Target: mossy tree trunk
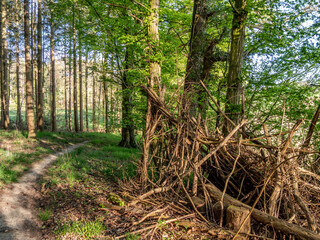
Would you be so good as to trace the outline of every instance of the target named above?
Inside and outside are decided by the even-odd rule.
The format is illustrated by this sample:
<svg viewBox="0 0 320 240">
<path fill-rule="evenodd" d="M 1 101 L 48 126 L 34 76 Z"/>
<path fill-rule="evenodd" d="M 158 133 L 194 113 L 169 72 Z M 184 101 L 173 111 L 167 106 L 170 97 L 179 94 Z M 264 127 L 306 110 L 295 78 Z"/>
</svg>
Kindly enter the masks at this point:
<svg viewBox="0 0 320 240">
<path fill-rule="evenodd" d="M 245 31 L 245 22 L 247 18 L 248 13 L 246 10 L 246 0 L 236 0 L 234 6 L 234 13 L 232 26 L 231 43 L 231 49 L 229 63 L 229 69 L 227 81 L 227 88 L 226 101 L 225 112 L 228 117 L 237 125 L 240 121 L 241 111 L 242 107 L 241 106 L 240 99 L 242 91 L 242 86 L 241 71 L 243 60 L 244 51 Z M 232 126 L 229 122 L 225 120 L 223 130 L 224 134 L 228 134 L 231 130 Z"/>
<path fill-rule="evenodd" d="M 186 70 L 186 75 L 185 79 L 184 90 L 183 107 L 186 112 L 192 116 L 196 116 L 197 112 L 199 108 L 199 104 L 203 106 L 205 96 L 199 95 L 200 91 L 199 90 L 199 84 L 200 80 L 203 80 L 204 74 L 203 75 L 204 65 L 204 55 L 206 51 L 207 45 L 206 28 L 208 16 L 207 11 L 207 0 L 195 0 L 194 3 L 193 16 L 191 33 L 190 42 L 190 47 Z"/>
</svg>

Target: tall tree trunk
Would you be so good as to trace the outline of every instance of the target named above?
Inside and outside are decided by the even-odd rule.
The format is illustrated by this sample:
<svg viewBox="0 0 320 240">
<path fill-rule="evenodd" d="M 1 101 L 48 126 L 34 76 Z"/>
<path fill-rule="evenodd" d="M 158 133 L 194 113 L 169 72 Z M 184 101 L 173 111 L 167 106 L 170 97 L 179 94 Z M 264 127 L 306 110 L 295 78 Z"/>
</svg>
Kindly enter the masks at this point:
<svg viewBox="0 0 320 240">
<path fill-rule="evenodd" d="M 104 94 L 104 98 L 105 106 L 104 104 L 105 110 L 105 131 L 107 134 L 110 130 L 109 129 L 109 116 L 108 111 L 109 111 L 108 107 L 109 103 L 108 96 L 108 86 L 106 81 L 103 82 Z"/>
<path fill-rule="evenodd" d="M 36 136 L 35 129 L 34 114 L 34 110 L 32 92 L 32 87 L 33 85 L 31 75 L 31 66 L 30 49 L 29 18 L 29 0 L 24 0 L 24 28 L 25 50 L 25 63 L 26 85 L 26 104 L 27 108 L 28 126 L 28 137 L 31 138 L 35 138 Z"/>
<path fill-rule="evenodd" d="M 183 109 L 191 116 L 196 116 L 199 105 L 199 84 L 200 80 L 203 80 L 204 60 L 204 56 L 206 49 L 207 44 L 206 37 L 207 11 L 207 0 L 195 0 L 194 3 L 193 16 L 191 33 L 190 40 L 190 47 L 186 70 L 186 76 L 185 81 L 184 88 Z"/>
<path fill-rule="evenodd" d="M 8 84 L 8 75 L 7 54 L 7 14 L 6 7 L 7 9 L 6 1 L 3 1 L 1 6 L 2 12 L 2 30 L 1 28 L 2 34 L 2 84 L 1 88 L 2 104 L 2 109 L 3 113 L 2 115 L 3 119 L 2 122 L 2 126 L 6 131 L 9 127 L 10 120 L 9 117 L 9 113 Z"/>
<path fill-rule="evenodd" d="M 79 64 L 79 89 L 80 107 L 80 132 L 83 132 L 83 93 L 82 95 L 83 88 L 82 71 L 82 53 L 81 36 L 79 31 Z"/>
<path fill-rule="evenodd" d="M 65 108 L 65 122 L 66 130 L 68 127 L 68 93 L 67 76 L 67 46 L 67 41 L 65 37 L 65 41 L 64 62 L 64 92 Z"/>
<path fill-rule="evenodd" d="M 110 123 L 111 121 L 110 126 L 111 132 L 113 132 L 114 131 L 113 126 L 114 128 L 114 121 L 115 117 L 114 110 L 114 103 L 113 88 L 111 83 L 110 85 L 110 114 L 111 112 L 110 117 Z"/>
<path fill-rule="evenodd" d="M 157 50 L 155 46 L 159 46 L 159 31 L 158 27 L 159 21 L 159 0 L 149 0 L 150 7 L 151 11 L 150 20 L 151 18 L 150 24 L 148 30 L 148 34 L 150 38 L 151 42 L 151 47 L 149 47 L 150 55 L 151 54 L 149 72 L 150 70 L 150 77 L 148 81 L 148 87 L 157 89 L 159 87 L 161 80 L 161 68 L 159 63 L 154 58 L 155 53 Z M 148 177 L 148 171 L 149 153 L 150 147 L 153 131 L 152 132 L 154 122 L 157 117 L 152 106 L 152 100 L 148 97 L 147 103 L 146 126 L 146 130 L 143 151 L 143 155 L 141 165 L 141 170 L 140 177 L 143 184 L 146 184 Z"/>
<path fill-rule="evenodd" d="M 95 98 L 96 92 L 96 82 L 95 75 L 96 75 L 93 71 L 92 76 L 92 82 L 93 80 L 92 86 L 93 84 L 92 93 L 92 114 L 93 130 L 95 133 L 96 129 L 96 102 Z"/>
<path fill-rule="evenodd" d="M 73 5 L 73 73 L 74 91 L 74 100 L 73 98 L 74 104 L 74 122 L 75 132 L 79 132 L 78 112 L 78 102 L 77 85 L 77 64 L 76 59 L 77 61 L 76 52 L 76 35 L 75 20 L 76 22 L 75 15 L 75 5 Z"/>
<path fill-rule="evenodd" d="M 139 147 L 138 146 L 135 138 L 133 120 L 132 113 L 133 115 L 133 102 L 132 95 L 133 87 L 131 82 L 130 81 L 127 71 L 126 70 L 123 74 L 122 82 L 121 87 L 122 85 L 122 125 L 121 132 L 122 138 L 120 144 L 119 142 L 119 146 L 130 148 L 130 147 L 135 148 Z M 125 55 L 125 69 L 129 69 L 129 51 L 127 47 Z"/>
<path fill-rule="evenodd" d="M 71 78 L 72 72 L 72 55 L 72 38 L 70 33 L 69 46 L 69 108 L 68 117 L 69 127 L 69 131 L 72 131 L 72 123 L 71 119 L 72 113 L 72 82 Z M 70 31 L 71 33 L 71 28 Z"/>
<path fill-rule="evenodd" d="M 19 24 L 20 26 L 19 19 L 19 13 L 18 8 L 19 10 L 18 1 L 19 0 L 16 0 L 15 4 L 17 12 L 16 15 L 16 30 L 15 34 L 16 44 L 16 77 L 17 95 L 17 108 L 16 125 L 18 129 L 21 129 L 22 122 L 21 109 L 21 104 L 20 85 L 20 67 L 19 46 L 20 43 L 19 38 Z"/>
<path fill-rule="evenodd" d="M 85 68 L 85 86 L 86 90 L 85 91 L 85 100 L 86 104 L 85 102 L 86 108 L 86 130 L 88 133 L 89 129 L 89 122 L 88 105 L 88 68 L 87 64 L 88 60 L 88 50 L 86 50 Z"/>
<path fill-rule="evenodd" d="M 37 57 L 38 83 L 38 92 L 37 90 L 38 95 L 37 100 L 38 98 L 37 105 L 37 128 L 41 131 L 43 131 L 43 86 L 42 59 L 42 0 L 38 0 L 38 15 L 37 30 L 38 48 Z"/>
<path fill-rule="evenodd" d="M 51 47 L 51 93 L 52 97 L 51 108 L 51 120 L 52 132 L 57 131 L 56 118 L 56 89 L 55 70 L 55 45 L 54 38 L 55 34 L 54 19 L 52 14 L 51 17 L 50 23 L 51 29 L 50 39 Z"/>
<path fill-rule="evenodd" d="M 247 17 L 246 5 L 246 0 L 236 0 L 232 26 L 231 43 L 231 48 L 229 64 L 229 68 L 227 82 L 227 88 L 226 101 L 225 112 L 232 121 L 236 124 L 238 124 L 240 120 L 241 108 L 240 98 L 242 91 L 241 75 L 241 71 L 243 59 L 244 50 L 245 32 L 245 21 Z M 233 126 L 225 118 L 223 130 L 224 134 L 226 134 L 231 131 Z"/>
<path fill-rule="evenodd" d="M 98 131 L 100 130 L 100 126 L 101 114 L 101 101 L 102 89 L 102 85 L 100 81 L 99 83 L 98 102 L 98 116 L 97 121 Z"/>
</svg>

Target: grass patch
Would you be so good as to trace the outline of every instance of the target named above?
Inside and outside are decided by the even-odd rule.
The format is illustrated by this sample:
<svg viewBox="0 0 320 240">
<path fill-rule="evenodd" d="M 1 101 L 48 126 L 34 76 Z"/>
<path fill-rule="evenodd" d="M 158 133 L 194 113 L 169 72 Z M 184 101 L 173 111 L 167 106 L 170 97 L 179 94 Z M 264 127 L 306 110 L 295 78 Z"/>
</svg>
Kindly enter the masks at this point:
<svg viewBox="0 0 320 240">
<path fill-rule="evenodd" d="M 53 214 L 53 210 L 49 208 L 46 208 L 43 210 L 40 209 L 38 215 L 40 219 L 44 222 L 51 218 L 52 214 Z"/>
<path fill-rule="evenodd" d="M 59 222 L 57 230 L 55 232 L 56 235 L 65 235 L 69 234 L 73 235 L 77 235 L 85 239 L 95 239 L 95 237 L 99 236 L 105 229 L 105 227 L 101 221 L 97 220 L 93 221 L 76 221 L 69 223 L 62 224 L 60 223 Z"/>
<path fill-rule="evenodd" d="M 128 149 L 116 146 L 120 140 L 120 137 L 115 135 L 101 133 L 88 144 L 79 148 L 73 152 L 58 159 L 49 171 L 49 175 L 51 178 L 52 183 L 58 184 L 59 183 L 66 183 L 71 184 L 88 179 L 92 176 L 99 176 L 105 179 L 116 181 L 116 180 L 134 176 L 136 171 L 136 166 L 134 162 L 140 155 L 140 151 L 136 149 Z"/>
<path fill-rule="evenodd" d="M 59 151 L 71 144 L 82 142 L 86 140 L 99 140 L 99 133 L 83 133 L 79 134 L 68 132 L 37 132 L 37 139 L 27 139 L 27 132 L 14 130 L 8 131 L 4 131 L 0 130 L 0 187 L 9 183 L 16 182 L 23 173 L 29 168 L 32 163 L 42 159 L 47 154 L 57 151 Z"/>
</svg>

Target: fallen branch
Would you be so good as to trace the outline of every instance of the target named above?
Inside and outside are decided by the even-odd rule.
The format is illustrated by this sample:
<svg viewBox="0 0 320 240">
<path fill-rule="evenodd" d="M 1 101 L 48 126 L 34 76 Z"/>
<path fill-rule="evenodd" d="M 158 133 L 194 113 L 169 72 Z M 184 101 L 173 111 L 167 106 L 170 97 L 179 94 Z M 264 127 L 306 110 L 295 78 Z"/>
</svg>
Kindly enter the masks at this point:
<svg viewBox="0 0 320 240">
<path fill-rule="evenodd" d="M 287 221 L 279 219 L 261 211 L 256 209 L 254 209 L 252 213 L 252 217 L 259 222 L 263 223 L 267 225 L 270 225 L 276 229 L 285 233 L 289 235 L 295 235 L 298 239 L 309 240 L 320 240 L 320 235 L 312 231 L 294 224 L 288 223 Z M 250 210 L 251 207 L 231 197 L 230 195 L 226 194 L 224 198 L 223 202 L 226 207 L 233 205 L 245 208 Z M 207 189 L 212 197 L 215 201 L 220 201 L 222 197 L 222 193 L 217 187 L 212 184 L 206 184 Z"/>
</svg>

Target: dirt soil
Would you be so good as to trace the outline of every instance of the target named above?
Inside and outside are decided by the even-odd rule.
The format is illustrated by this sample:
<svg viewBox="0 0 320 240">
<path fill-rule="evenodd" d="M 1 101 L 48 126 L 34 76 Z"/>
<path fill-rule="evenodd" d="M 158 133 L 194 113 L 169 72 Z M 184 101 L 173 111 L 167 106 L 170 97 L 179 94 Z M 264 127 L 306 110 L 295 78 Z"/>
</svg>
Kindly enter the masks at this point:
<svg viewBox="0 0 320 240">
<path fill-rule="evenodd" d="M 21 240 L 42 239 L 42 234 L 41 229 L 42 223 L 38 217 L 38 213 L 36 209 L 37 201 L 40 197 L 40 191 L 37 182 L 41 176 L 45 173 L 49 166 L 60 156 L 73 151 L 77 148 L 87 143 L 87 142 L 76 144 L 69 147 L 60 152 L 47 156 L 42 160 L 32 165 L 29 171 L 22 177 L 18 183 L 11 184 L 0 191 L 0 240 Z"/>
</svg>

